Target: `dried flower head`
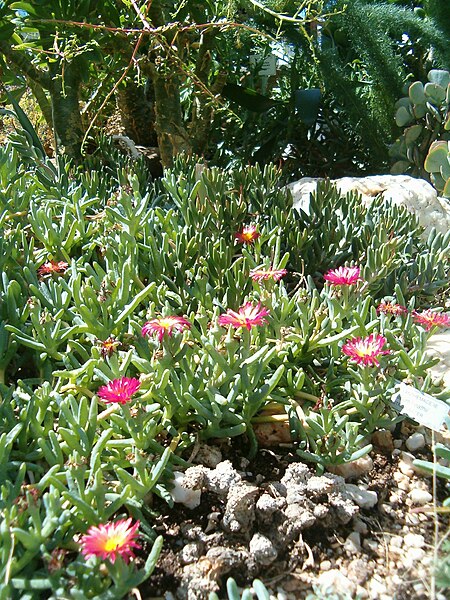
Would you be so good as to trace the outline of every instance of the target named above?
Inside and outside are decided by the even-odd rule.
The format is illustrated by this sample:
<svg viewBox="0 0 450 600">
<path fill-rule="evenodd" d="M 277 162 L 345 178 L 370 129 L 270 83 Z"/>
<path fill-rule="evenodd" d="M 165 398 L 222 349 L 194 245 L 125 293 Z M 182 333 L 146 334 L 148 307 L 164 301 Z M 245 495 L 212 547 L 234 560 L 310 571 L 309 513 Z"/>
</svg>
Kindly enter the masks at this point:
<svg viewBox="0 0 450 600">
<path fill-rule="evenodd" d="M 247 225 L 243 227 L 242 231 L 235 233 L 235 237 L 240 243 L 247 244 L 252 244 L 255 240 L 259 238 L 261 234 L 257 232 L 255 225 Z"/>
<path fill-rule="evenodd" d="M 186 318 L 177 316 L 168 316 L 164 317 L 159 317 L 146 322 L 142 328 L 142 336 L 157 334 L 158 339 L 160 343 L 165 335 L 171 337 L 174 331 L 182 331 L 185 329 L 190 329 L 191 323 Z"/>
<path fill-rule="evenodd" d="M 41 265 L 38 270 L 38 275 L 42 277 L 54 274 L 59 275 L 64 274 L 68 268 L 68 263 L 61 261 L 54 261 L 50 260 Z"/>
<path fill-rule="evenodd" d="M 138 379 L 134 378 L 121 377 L 109 382 L 106 386 L 101 386 L 96 394 L 106 403 L 115 403 L 124 404 L 128 403 L 140 387 L 140 383 Z"/>
<path fill-rule="evenodd" d="M 434 326 L 441 327 L 450 327 L 450 314 L 435 312 L 430 309 L 421 312 L 413 311 L 412 315 L 415 322 L 421 325 L 428 331 Z"/>
<path fill-rule="evenodd" d="M 284 276 L 288 273 L 286 269 L 269 269 L 265 270 L 261 269 L 254 269 L 250 272 L 250 276 L 252 280 L 257 281 L 272 279 L 277 282 Z"/>
<path fill-rule="evenodd" d="M 237 312 L 230 309 L 227 310 L 225 314 L 219 316 L 218 320 L 218 324 L 222 326 L 232 325 L 234 328 L 244 327 L 249 330 L 256 325 L 263 325 L 267 323 L 266 316 L 270 314 L 268 310 L 259 303 L 255 306 L 251 302 L 247 302 L 246 304 L 239 308 Z"/>
<path fill-rule="evenodd" d="M 97 344 L 100 346 L 100 350 L 101 356 L 105 358 L 107 357 L 111 357 L 116 350 L 121 344 L 114 336 L 109 336 L 106 340 L 102 341 L 103 340 L 97 340 Z"/>
<path fill-rule="evenodd" d="M 98 526 L 91 526 L 87 532 L 82 538 L 81 543 L 82 548 L 81 552 L 86 559 L 92 556 L 101 558 L 102 560 L 109 559 L 113 564 L 119 556 L 127 563 L 134 557 L 133 549 L 141 547 L 134 541 L 138 534 L 139 521 L 132 525 L 132 518 L 120 520 L 114 523 L 101 524 Z"/>
<path fill-rule="evenodd" d="M 382 301 L 377 308 L 378 313 L 390 314 L 395 316 L 400 315 L 407 313 L 407 308 L 399 304 L 388 302 Z"/>
<path fill-rule="evenodd" d="M 390 354 L 391 350 L 383 350 L 383 347 L 386 342 L 386 338 L 379 334 L 372 334 L 365 338 L 353 338 L 345 343 L 342 349 L 343 353 L 359 364 L 363 364 L 365 366 L 379 366 L 378 356 Z"/>
<path fill-rule="evenodd" d="M 333 285 L 353 285 L 361 280 L 360 273 L 360 268 L 356 266 L 354 267 L 342 267 L 342 266 L 336 269 L 328 271 L 324 276 L 324 279 Z"/>
</svg>

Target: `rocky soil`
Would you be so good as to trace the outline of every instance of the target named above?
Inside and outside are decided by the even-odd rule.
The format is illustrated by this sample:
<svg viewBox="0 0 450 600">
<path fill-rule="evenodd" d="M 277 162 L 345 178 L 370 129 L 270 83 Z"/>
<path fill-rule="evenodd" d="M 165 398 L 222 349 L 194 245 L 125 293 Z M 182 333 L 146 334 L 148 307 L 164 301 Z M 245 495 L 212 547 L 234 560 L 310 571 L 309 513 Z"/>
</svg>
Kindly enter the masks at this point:
<svg viewBox="0 0 450 600">
<path fill-rule="evenodd" d="M 448 530 L 448 522 L 440 515 L 438 524 L 433 504 L 439 504 L 450 493 L 439 479 L 433 484 L 432 478 L 420 473 L 413 464 L 414 457 L 432 460 L 430 449 L 431 433 L 426 429 L 413 427 L 404 422 L 399 431 L 378 431 L 373 438 L 374 450 L 370 456 L 320 476 L 309 466 L 301 462 L 289 446 L 260 450 L 255 460 L 251 462 L 246 458 L 244 441 L 233 439 L 219 445 L 200 446 L 192 460 L 198 464 L 177 475 L 173 496 L 176 503 L 172 509 L 156 497 L 153 508 L 158 513 L 157 530 L 165 536 L 165 545 L 156 570 L 142 592 L 143 600 L 162 598 L 169 600 L 204 600 L 212 590 L 225 599 L 224 582 L 231 576 L 242 586 L 249 586 L 255 577 L 262 580 L 275 599 L 294 600 L 306 598 L 367 598 L 377 600 L 446 599 L 445 591 L 433 589 L 432 576 L 436 544 Z"/>
</svg>

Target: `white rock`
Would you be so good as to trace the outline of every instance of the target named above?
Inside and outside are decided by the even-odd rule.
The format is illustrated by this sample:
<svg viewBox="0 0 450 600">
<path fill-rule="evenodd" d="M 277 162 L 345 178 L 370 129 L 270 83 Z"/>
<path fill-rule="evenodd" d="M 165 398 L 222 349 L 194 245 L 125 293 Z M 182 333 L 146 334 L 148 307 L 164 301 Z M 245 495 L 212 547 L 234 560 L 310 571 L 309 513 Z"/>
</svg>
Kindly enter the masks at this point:
<svg viewBox="0 0 450 600">
<path fill-rule="evenodd" d="M 425 438 L 423 434 L 418 432 L 416 432 L 407 438 L 405 445 L 406 444 L 407 449 L 411 452 L 413 452 L 424 447 L 425 447 Z"/>
<path fill-rule="evenodd" d="M 390 201 L 394 204 L 403 206 L 410 212 L 417 216 L 427 235 L 433 226 L 438 232 L 445 233 L 450 229 L 450 204 L 446 199 L 438 198 L 436 190 L 427 181 L 404 175 L 381 175 L 358 178 L 347 177 L 332 181 L 343 195 L 353 190 L 361 193 L 364 204 L 370 204 L 376 196 L 381 194 L 384 200 Z M 310 194 L 316 190 L 319 179 L 304 178 L 287 186 L 293 194 L 294 207 L 309 214 Z"/>
<path fill-rule="evenodd" d="M 356 590 L 356 585 L 347 577 L 337 569 L 332 569 L 321 573 L 320 574 L 317 579 L 317 583 L 322 593 L 336 593 L 353 595 Z"/>
<path fill-rule="evenodd" d="M 417 567 L 417 565 L 421 563 L 425 555 L 425 550 L 422 548 L 410 548 L 404 557 L 404 566 L 407 568 Z"/>
<path fill-rule="evenodd" d="M 173 481 L 174 487 L 170 491 L 172 498 L 175 503 L 183 503 L 187 508 L 193 509 L 199 506 L 201 501 L 201 489 L 190 489 L 185 487 L 187 479 L 184 473 L 180 472 L 174 472 L 174 477 Z"/>
<path fill-rule="evenodd" d="M 411 454 L 406 452 L 402 452 L 400 456 L 400 461 L 399 459 L 398 467 L 403 474 L 409 476 L 407 477 L 411 477 L 414 475 L 415 471 L 413 466 L 413 462 L 416 458 Z"/>
<path fill-rule="evenodd" d="M 423 548 L 425 545 L 425 540 L 424 536 L 420 534 L 409 533 L 404 536 L 404 546 L 411 549 L 412 548 Z"/>
<path fill-rule="evenodd" d="M 413 504 L 421 506 L 432 502 L 433 497 L 428 491 L 420 489 L 415 488 L 408 494 Z"/>
<path fill-rule="evenodd" d="M 353 501 L 361 508 L 366 509 L 374 507 L 378 501 L 378 497 L 376 491 L 369 491 L 362 488 L 356 485 L 352 484 L 346 484 L 345 488 L 347 493 L 348 493 Z"/>
</svg>

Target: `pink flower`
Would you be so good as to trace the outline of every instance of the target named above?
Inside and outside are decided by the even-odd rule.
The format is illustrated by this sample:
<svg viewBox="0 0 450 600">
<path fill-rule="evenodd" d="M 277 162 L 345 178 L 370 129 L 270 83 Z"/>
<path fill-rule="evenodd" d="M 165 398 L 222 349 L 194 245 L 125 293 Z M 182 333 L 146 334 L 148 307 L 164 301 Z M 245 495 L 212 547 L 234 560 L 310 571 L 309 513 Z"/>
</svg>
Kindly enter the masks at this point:
<svg viewBox="0 0 450 600">
<path fill-rule="evenodd" d="M 259 238 L 261 234 L 256 231 L 256 225 L 247 225 L 243 227 L 242 231 L 235 233 L 235 237 L 240 243 L 247 244 L 252 244 L 255 240 Z"/>
<path fill-rule="evenodd" d="M 377 313 L 391 314 L 396 316 L 407 313 L 407 308 L 399 304 L 388 302 L 382 301 L 377 308 Z"/>
<path fill-rule="evenodd" d="M 141 548 L 135 541 L 139 525 L 139 521 L 131 526 L 132 518 L 119 520 L 114 523 L 101 524 L 97 527 L 92 525 L 87 532 L 82 538 L 81 543 L 82 548 L 81 552 L 85 558 L 93 557 L 100 557 L 102 560 L 109 559 L 113 564 L 119 555 L 128 564 L 129 559 L 134 557 L 133 548 Z"/>
<path fill-rule="evenodd" d="M 271 278 L 278 282 L 283 276 L 287 274 L 287 269 L 278 269 L 280 270 L 272 269 L 265 270 L 259 269 L 254 269 L 250 272 L 250 276 L 252 280 L 257 281 L 266 280 Z"/>
<path fill-rule="evenodd" d="M 218 320 L 218 324 L 222 326 L 232 325 L 234 328 L 245 327 L 249 330 L 256 325 L 263 325 L 267 323 L 265 316 L 270 315 L 269 311 L 259 303 L 255 307 L 251 302 L 247 302 L 246 304 L 239 308 L 237 312 L 230 309 L 229 308 L 225 314 L 219 316 Z"/>
<path fill-rule="evenodd" d="M 64 274 L 68 267 L 68 263 L 61 261 L 52 261 L 50 260 L 41 265 L 38 270 L 38 276 L 44 276 L 54 274 Z"/>
<path fill-rule="evenodd" d="M 428 331 L 434 326 L 443 327 L 450 327 L 450 315 L 445 313 L 438 313 L 429 309 L 419 313 L 414 310 L 412 314 L 414 320 L 421 325 Z"/>
<path fill-rule="evenodd" d="M 101 386 L 96 394 L 106 403 L 118 403 L 123 405 L 129 402 L 134 394 L 135 394 L 141 385 L 138 379 L 133 378 L 122 377 L 109 382 L 106 386 Z"/>
<path fill-rule="evenodd" d="M 356 266 L 357 267 L 340 267 L 336 269 L 328 271 L 324 276 L 324 279 L 333 285 L 353 285 L 357 283 L 361 279 L 360 274 L 360 268 Z"/>
<path fill-rule="evenodd" d="M 142 336 L 156 334 L 160 343 L 166 333 L 170 338 L 174 331 L 182 331 L 185 329 L 190 329 L 191 323 L 183 317 L 175 316 L 169 316 L 165 317 L 159 317 L 151 320 L 145 323 L 142 329 Z"/>
<path fill-rule="evenodd" d="M 386 342 L 386 338 L 379 334 L 372 334 L 365 338 L 353 338 L 345 343 L 342 349 L 343 353 L 359 364 L 363 364 L 365 366 L 379 366 L 378 357 L 385 354 L 390 354 L 391 351 L 382 349 Z"/>
</svg>

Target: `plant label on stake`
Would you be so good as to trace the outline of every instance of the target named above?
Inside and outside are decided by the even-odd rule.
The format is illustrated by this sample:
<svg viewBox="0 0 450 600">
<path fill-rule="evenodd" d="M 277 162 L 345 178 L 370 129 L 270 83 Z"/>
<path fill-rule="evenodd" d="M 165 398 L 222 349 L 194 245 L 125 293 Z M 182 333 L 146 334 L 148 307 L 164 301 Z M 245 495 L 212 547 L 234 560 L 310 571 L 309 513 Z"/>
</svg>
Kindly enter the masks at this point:
<svg viewBox="0 0 450 600">
<path fill-rule="evenodd" d="M 400 383 L 398 392 L 395 392 L 392 397 L 393 407 L 401 413 L 423 425 L 439 432 L 448 415 L 450 407 L 447 403 L 437 399 L 430 395 L 420 391 L 414 387 L 404 383 Z"/>
</svg>

